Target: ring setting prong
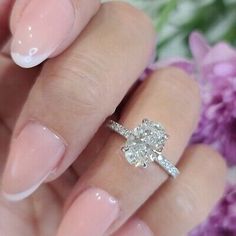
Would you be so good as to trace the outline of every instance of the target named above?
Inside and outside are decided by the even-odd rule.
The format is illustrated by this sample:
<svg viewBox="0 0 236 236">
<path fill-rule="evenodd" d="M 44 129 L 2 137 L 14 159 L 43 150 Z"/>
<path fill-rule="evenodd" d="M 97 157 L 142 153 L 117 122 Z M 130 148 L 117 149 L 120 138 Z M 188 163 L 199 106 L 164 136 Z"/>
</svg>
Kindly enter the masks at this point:
<svg viewBox="0 0 236 236">
<path fill-rule="evenodd" d="M 130 149 L 126 146 L 123 146 L 121 149 L 122 152 L 125 152 L 129 150 Z"/>
</svg>

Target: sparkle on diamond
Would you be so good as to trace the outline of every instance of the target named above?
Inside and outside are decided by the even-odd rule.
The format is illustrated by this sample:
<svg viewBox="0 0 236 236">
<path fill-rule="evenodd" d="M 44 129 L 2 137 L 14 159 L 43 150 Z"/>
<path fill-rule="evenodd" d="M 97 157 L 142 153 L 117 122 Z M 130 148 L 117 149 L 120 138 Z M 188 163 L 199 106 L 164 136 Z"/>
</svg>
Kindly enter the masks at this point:
<svg viewBox="0 0 236 236">
<path fill-rule="evenodd" d="M 127 138 L 127 141 L 123 150 L 125 154 L 125 156 L 128 162 L 133 165 L 138 166 L 147 167 L 158 155 L 152 150 L 156 150 L 157 152 L 161 152 L 163 148 L 168 137 L 163 127 L 159 124 L 148 120 L 144 120 L 137 128 L 135 128 L 131 135 Z"/>
</svg>

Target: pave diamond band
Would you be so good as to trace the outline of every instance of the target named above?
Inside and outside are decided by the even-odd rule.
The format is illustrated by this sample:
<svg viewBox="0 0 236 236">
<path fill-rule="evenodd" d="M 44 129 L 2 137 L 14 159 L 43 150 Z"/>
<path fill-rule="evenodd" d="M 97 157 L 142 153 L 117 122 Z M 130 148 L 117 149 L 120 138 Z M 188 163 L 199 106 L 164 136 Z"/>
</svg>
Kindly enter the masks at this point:
<svg viewBox="0 0 236 236">
<path fill-rule="evenodd" d="M 132 133 L 132 132 L 123 126 L 116 122 L 112 120 L 111 119 L 108 123 L 108 127 L 120 135 L 127 139 Z"/>
<path fill-rule="evenodd" d="M 162 152 L 166 142 L 169 137 L 165 130 L 163 126 L 159 123 L 154 122 L 147 119 L 144 119 L 141 124 L 137 126 L 134 130 L 130 130 L 126 128 L 120 124 L 112 120 L 109 121 L 108 126 L 110 129 L 122 136 L 126 139 L 126 144 L 121 148 L 124 153 L 126 160 L 133 166 L 147 168 L 151 163 L 155 162 L 160 166 L 170 175 L 175 178 L 180 173 L 178 169 L 168 160 L 163 156 Z"/>
</svg>

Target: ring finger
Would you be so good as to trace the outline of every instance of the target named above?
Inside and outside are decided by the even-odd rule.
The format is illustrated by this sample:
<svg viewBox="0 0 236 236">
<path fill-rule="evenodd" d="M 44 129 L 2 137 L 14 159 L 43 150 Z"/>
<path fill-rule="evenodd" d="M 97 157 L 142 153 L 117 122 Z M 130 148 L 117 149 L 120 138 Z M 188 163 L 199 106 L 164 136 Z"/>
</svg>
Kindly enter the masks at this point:
<svg viewBox="0 0 236 236">
<path fill-rule="evenodd" d="M 187 148 L 178 166 L 182 172 L 182 175 L 174 182 L 166 182 L 148 201 L 137 213 L 135 217 L 133 218 L 118 231 L 114 236 L 150 236 L 154 235 L 161 236 L 183 236 L 205 219 L 216 202 L 222 194 L 224 189 L 225 183 L 226 167 L 222 157 L 216 152 L 209 147 L 202 145 L 197 145 Z"/>
<path fill-rule="evenodd" d="M 69 234 L 73 236 L 79 233 L 84 236 L 89 235 L 103 235 L 105 232 L 112 233 L 124 223 L 153 193 L 167 178 L 166 173 L 160 168 L 154 164 L 146 169 L 142 169 L 131 166 L 122 158 L 120 149 L 124 142 L 124 140 L 114 133 L 109 139 L 103 150 L 99 154 L 98 158 L 86 173 L 82 176 L 74 190 L 67 204 L 68 210 L 66 214 L 59 230 L 58 236 Z M 169 68 L 154 73 L 149 79 L 144 82 L 136 92 L 124 110 L 120 122 L 129 128 L 133 128 L 139 124 L 141 120 L 145 117 L 155 121 L 160 121 L 166 128 L 171 137 L 166 146 L 165 151 L 165 156 L 174 163 L 177 163 L 187 143 L 198 120 L 200 99 L 198 87 L 195 82 L 180 70 L 173 68 Z M 76 223 L 73 223 L 73 219 L 76 219 Z"/>
</svg>

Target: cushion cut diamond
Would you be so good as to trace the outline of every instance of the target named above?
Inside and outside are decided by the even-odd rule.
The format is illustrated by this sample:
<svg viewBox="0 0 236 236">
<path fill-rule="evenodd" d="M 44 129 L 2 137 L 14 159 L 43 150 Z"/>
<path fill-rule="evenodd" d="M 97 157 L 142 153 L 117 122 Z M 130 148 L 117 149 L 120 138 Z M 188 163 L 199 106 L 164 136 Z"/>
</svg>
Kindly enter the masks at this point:
<svg viewBox="0 0 236 236">
<path fill-rule="evenodd" d="M 153 122 L 146 119 L 138 126 L 138 127 L 134 129 L 127 139 L 125 146 L 123 149 L 126 158 L 129 163 L 136 166 L 146 167 L 157 158 L 158 154 L 153 151 L 161 152 L 163 148 L 168 137 L 163 127 L 158 123 Z"/>
</svg>

